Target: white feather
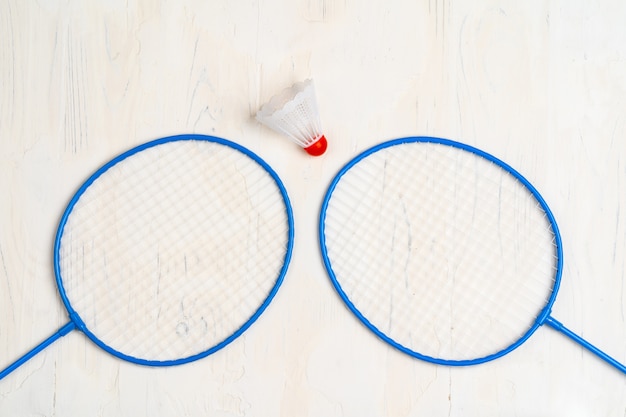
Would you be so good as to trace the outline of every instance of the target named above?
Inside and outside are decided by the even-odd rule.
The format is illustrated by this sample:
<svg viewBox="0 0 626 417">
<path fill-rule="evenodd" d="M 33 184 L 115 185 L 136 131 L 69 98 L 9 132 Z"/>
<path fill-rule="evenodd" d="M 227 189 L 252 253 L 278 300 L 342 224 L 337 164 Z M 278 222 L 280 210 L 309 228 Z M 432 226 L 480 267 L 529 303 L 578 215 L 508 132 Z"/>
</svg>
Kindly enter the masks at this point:
<svg viewBox="0 0 626 417">
<path fill-rule="evenodd" d="M 313 144 L 323 135 L 313 81 L 309 79 L 295 84 L 274 97 L 257 112 L 256 118 L 259 122 L 276 131 L 285 135 L 304 148 Z"/>
</svg>

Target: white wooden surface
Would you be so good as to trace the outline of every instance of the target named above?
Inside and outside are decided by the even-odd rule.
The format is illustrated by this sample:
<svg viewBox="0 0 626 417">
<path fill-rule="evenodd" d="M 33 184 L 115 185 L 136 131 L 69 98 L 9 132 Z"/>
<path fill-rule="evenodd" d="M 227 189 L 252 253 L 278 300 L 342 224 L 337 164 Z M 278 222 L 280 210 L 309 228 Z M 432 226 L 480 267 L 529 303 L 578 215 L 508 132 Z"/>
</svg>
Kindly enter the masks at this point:
<svg viewBox="0 0 626 417">
<path fill-rule="evenodd" d="M 539 189 L 557 217 L 564 243 L 565 268 L 553 315 L 619 360 L 626 363 L 626 3 L 620 0 L 484 1 L 346 0 L 170 1 L 0 1 L 0 369 L 68 321 L 55 284 L 51 257 L 54 231 L 67 201 L 87 175 L 113 156 L 137 144 L 174 133 L 205 133 L 231 139 L 255 151 L 278 172 L 290 193 L 296 220 L 295 252 L 284 285 L 264 315 L 240 339 L 218 353 L 197 362 L 173 368 L 146 368 L 121 361 L 100 350 L 78 332 L 72 332 L 0 382 L 0 416 L 579 416 L 626 416 L 626 378 L 553 330 L 541 327 L 519 350 L 493 362 L 469 368 L 446 368 L 411 359 L 389 348 L 364 329 L 340 302 L 323 269 L 317 245 L 317 215 L 325 187 L 339 168 L 359 151 L 381 141 L 407 135 L 434 135 L 462 141 L 485 150 L 513 165 Z M 314 77 L 329 149 L 325 156 L 315 159 L 255 122 L 251 116 L 275 92 L 306 77 Z"/>
</svg>

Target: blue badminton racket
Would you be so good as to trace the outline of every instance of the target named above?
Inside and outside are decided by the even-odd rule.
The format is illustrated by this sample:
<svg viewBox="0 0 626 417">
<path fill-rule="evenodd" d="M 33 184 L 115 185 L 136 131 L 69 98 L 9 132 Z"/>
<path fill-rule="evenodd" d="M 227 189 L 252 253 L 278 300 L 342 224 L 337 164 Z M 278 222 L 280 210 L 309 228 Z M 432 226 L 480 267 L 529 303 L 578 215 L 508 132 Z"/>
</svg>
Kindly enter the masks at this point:
<svg viewBox="0 0 626 417">
<path fill-rule="evenodd" d="M 445 139 L 425 137 L 411 137 L 386 142 L 363 152 L 348 163 L 331 182 L 322 204 L 319 227 L 320 246 L 325 265 L 335 289 L 352 312 L 381 339 L 408 355 L 434 363 L 448 365 L 474 365 L 498 358 L 517 348 L 545 323 L 559 331 L 624 373 L 626 367 L 565 327 L 550 314 L 559 288 L 563 263 L 561 241 L 556 222 L 545 201 L 534 187 L 509 165 L 478 149 Z"/>
<path fill-rule="evenodd" d="M 293 247 L 293 219 L 291 206 L 284 186 L 274 171 L 255 154 L 239 145 L 220 138 L 197 135 L 180 135 L 152 141 L 125 152 L 101 167 L 79 188 L 62 216 L 54 244 L 54 269 L 59 292 L 69 314 L 69 322 L 21 358 L 0 372 L 1 379 L 53 342 L 73 330 L 79 329 L 106 352 L 133 363 L 158 366 L 183 364 L 206 356 L 224 347 L 244 332 L 262 313 L 276 294 L 286 273 Z"/>
</svg>

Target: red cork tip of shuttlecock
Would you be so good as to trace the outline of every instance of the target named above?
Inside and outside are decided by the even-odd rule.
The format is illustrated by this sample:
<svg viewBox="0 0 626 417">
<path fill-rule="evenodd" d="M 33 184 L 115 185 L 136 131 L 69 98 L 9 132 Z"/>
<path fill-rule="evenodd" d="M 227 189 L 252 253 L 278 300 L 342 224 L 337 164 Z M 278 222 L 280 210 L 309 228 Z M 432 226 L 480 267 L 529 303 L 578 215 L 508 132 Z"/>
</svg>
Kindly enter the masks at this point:
<svg viewBox="0 0 626 417">
<path fill-rule="evenodd" d="M 318 140 L 311 145 L 303 149 L 310 155 L 315 156 L 319 156 L 325 153 L 325 152 L 327 148 L 327 141 L 324 135 L 322 135 Z"/>
</svg>

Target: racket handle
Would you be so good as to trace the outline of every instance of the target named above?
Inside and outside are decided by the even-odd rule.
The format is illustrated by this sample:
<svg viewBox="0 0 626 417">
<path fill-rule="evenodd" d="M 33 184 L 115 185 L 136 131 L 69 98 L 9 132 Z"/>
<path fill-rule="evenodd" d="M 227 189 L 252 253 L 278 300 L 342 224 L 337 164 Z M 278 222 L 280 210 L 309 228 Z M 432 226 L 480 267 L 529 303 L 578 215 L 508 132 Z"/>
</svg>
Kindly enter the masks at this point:
<svg viewBox="0 0 626 417">
<path fill-rule="evenodd" d="M 548 316 L 545 321 L 545 322 L 553 328 L 559 331 L 565 335 L 602 359 L 617 369 L 626 374 L 626 366 L 622 364 L 585 340 L 568 329 L 561 323 L 557 320 L 550 316 Z"/>
<path fill-rule="evenodd" d="M 64 336 L 76 328 L 76 324 L 72 321 L 62 327 L 56 332 L 42 342 L 17 360 L 6 368 L 0 372 L 0 380 L 19 367 L 49 345 L 61 337 Z"/>
</svg>

